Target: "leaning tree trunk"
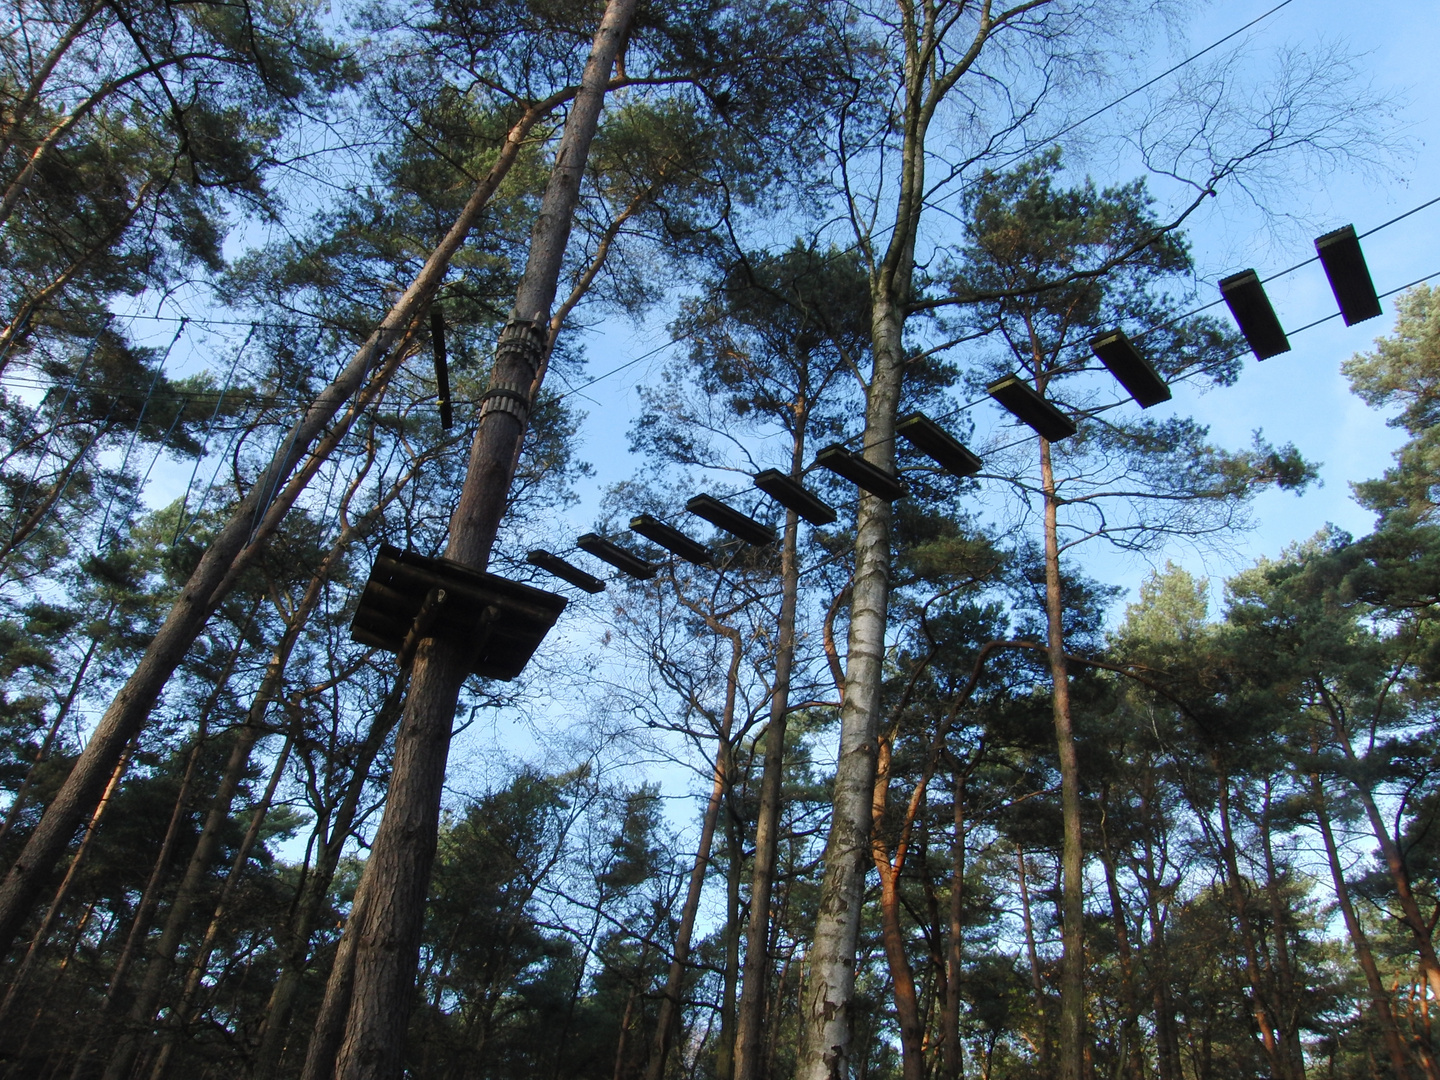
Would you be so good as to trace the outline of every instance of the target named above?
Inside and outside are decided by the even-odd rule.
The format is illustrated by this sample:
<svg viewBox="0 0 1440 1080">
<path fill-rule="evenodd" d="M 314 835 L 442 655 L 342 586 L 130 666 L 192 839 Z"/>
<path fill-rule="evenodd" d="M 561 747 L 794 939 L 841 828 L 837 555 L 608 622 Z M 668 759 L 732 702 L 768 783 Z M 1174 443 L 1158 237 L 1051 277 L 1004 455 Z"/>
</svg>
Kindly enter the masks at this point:
<svg viewBox="0 0 1440 1080">
<path fill-rule="evenodd" d="M 470 642 L 429 638 L 417 650 L 405 712 L 398 735 L 388 801 L 368 862 L 356 938 L 354 987 L 335 1074 L 345 1080 L 388 1080 L 398 1075 L 410 1008 L 426 894 L 436 845 L 441 794 L 453 718 L 470 660 Z M 530 251 L 512 315 L 501 335 L 489 388 L 484 395 L 464 487 L 453 517 L 445 556 L 466 566 L 484 570 L 505 508 L 519 445 L 526 429 L 533 386 L 545 346 L 547 326 L 589 150 L 597 126 L 606 88 L 637 0 L 609 0 L 566 123 L 532 236 Z"/>
<path fill-rule="evenodd" d="M 334 419 L 396 343 L 417 324 L 454 256 L 518 155 L 533 125 L 568 96 L 568 92 L 530 107 L 510 130 L 494 165 L 478 183 L 456 221 L 411 284 L 342 371 L 313 401 L 304 415 L 283 438 L 275 455 L 202 557 L 135 670 L 102 717 L 84 751 L 0 886 L 0 953 L 7 951 L 34 903 L 40 888 L 65 850 L 83 818 L 98 802 L 106 780 L 128 741 L 143 728 L 163 688 L 215 610 L 272 535 L 321 462 L 331 452 L 363 410 L 364 400 L 358 400 L 337 424 Z M 394 364 L 378 371 L 360 399 L 378 392 Z M 294 472 L 309 453 L 310 459 L 299 473 Z"/>
<path fill-rule="evenodd" d="M 98 806 L 93 813 L 83 839 L 42 920 L 21 963 L 14 973 L 0 1008 L 0 1021 L 4 1020 L 18 999 L 19 993 L 29 978 L 37 959 L 52 931 L 76 878 L 84 864 L 100 826 L 118 788 L 134 747 L 133 743 L 115 767 Z"/>
<path fill-rule="evenodd" d="M 1059 566 L 1058 505 L 1049 440 L 1040 438 L 1041 477 L 1044 500 L 1045 597 L 1048 657 L 1052 680 L 1052 710 L 1060 772 L 1063 827 L 1062 856 L 1062 920 L 1061 999 L 1058 1038 L 1060 1080 L 1081 1080 L 1085 1058 L 1085 963 L 1083 934 L 1084 860 L 1078 759 L 1070 705 L 1068 667 L 1064 648 L 1062 587 Z"/>
</svg>

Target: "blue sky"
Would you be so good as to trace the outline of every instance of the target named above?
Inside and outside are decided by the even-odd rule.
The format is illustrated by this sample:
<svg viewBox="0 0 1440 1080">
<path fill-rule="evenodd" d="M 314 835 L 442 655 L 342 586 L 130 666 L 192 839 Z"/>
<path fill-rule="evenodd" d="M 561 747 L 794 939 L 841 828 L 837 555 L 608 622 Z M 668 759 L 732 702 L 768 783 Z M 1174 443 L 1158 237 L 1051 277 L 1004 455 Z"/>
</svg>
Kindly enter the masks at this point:
<svg viewBox="0 0 1440 1080">
<path fill-rule="evenodd" d="M 1386 138 L 1395 149 L 1387 159 L 1356 163 L 1305 182 L 1272 184 L 1266 193 L 1269 215 L 1226 193 L 1205 207 L 1189 228 L 1204 302 L 1219 295 L 1214 283 L 1222 275 L 1252 266 L 1264 277 L 1313 255 L 1313 237 L 1351 222 L 1362 233 L 1440 193 L 1440 154 L 1429 134 L 1436 118 L 1432 53 L 1440 37 L 1440 5 L 1415 0 L 1367 5 L 1359 18 L 1356 5 L 1335 0 L 1293 0 L 1211 56 L 1240 55 L 1250 77 L 1263 79 L 1281 49 L 1320 52 L 1338 44 L 1353 56 L 1364 80 L 1394 104 Z M 1260 363 L 1249 360 L 1237 385 L 1201 395 L 1181 389 L 1170 407 L 1210 425 L 1214 441 L 1231 448 L 1245 445 L 1258 428 L 1274 443 L 1292 442 L 1321 467 L 1321 483 L 1299 496 L 1278 491 L 1261 496 L 1254 506 L 1255 529 L 1228 539 L 1223 550 L 1198 551 L 1180 545 L 1142 559 L 1087 550 L 1085 564 L 1090 573 L 1133 590 L 1153 566 L 1170 559 L 1216 579 L 1313 534 L 1329 522 L 1356 533 L 1368 531 L 1372 517 L 1352 501 L 1349 484 L 1383 472 L 1400 435 L 1350 393 L 1339 365 L 1393 327 L 1393 302 L 1385 301 L 1383 317 L 1347 329 L 1339 318 L 1294 336 L 1291 353 Z M 578 533 L 591 525 L 599 490 L 632 474 L 637 464 L 625 451 L 625 430 L 639 403 L 636 388 L 653 378 L 667 350 L 663 311 L 639 326 L 617 321 L 603 323 L 584 338 L 592 376 L 657 348 L 660 354 L 586 390 L 582 454 L 597 467 L 595 481 L 571 516 Z M 1379 292 L 1440 271 L 1440 208 L 1440 203 L 1366 239 L 1363 246 Z M 1209 4 L 1184 31 L 1158 36 L 1130 62 L 1133 76 L 1117 80 L 1122 89 L 1138 84 L 1275 7 L 1275 0 Z M 1335 312 L 1334 300 L 1318 263 L 1266 286 L 1283 324 L 1292 329 Z M 1067 148 L 1068 159 L 1104 185 L 1138 175 L 1124 148 L 1093 140 L 1103 121 L 1076 132 L 1088 142 Z M 978 438 L 1001 417 L 986 405 L 974 413 Z"/>
</svg>

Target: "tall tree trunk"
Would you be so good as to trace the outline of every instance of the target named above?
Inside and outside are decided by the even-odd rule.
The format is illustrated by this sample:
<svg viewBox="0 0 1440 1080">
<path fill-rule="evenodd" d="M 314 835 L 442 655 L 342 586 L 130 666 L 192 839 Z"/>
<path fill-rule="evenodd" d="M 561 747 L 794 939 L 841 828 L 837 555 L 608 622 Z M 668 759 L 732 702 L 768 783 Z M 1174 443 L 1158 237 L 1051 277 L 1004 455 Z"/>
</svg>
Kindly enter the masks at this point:
<svg viewBox="0 0 1440 1080">
<path fill-rule="evenodd" d="M 1049 440 L 1040 439 L 1042 490 L 1044 498 L 1045 598 L 1048 655 L 1052 679 L 1052 709 L 1060 770 L 1063 835 L 1061 864 L 1062 894 L 1062 946 L 1059 1037 L 1059 1080 L 1081 1080 L 1085 1051 L 1085 961 L 1083 936 L 1084 862 L 1079 770 L 1070 703 L 1068 669 L 1064 647 L 1062 590 L 1059 561 L 1057 496 Z"/>
<path fill-rule="evenodd" d="M 1100 848 L 1099 853 L 1105 874 L 1112 915 L 1111 920 L 1115 936 L 1121 975 L 1122 1016 L 1120 1026 L 1116 1076 L 1128 1073 L 1135 1080 L 1143 1080 L 1144 1073 L 1140 1032 L 1138 1022 L 1140 1012 L 1127 914 L 1119 886 L 1116 859 L 1110 845 L 1106 817 L 1109 790 L 1107 786 L 1101 797 L 1102 813 L 1099 825 Z"/>
<path fill-rule="evenodd" d="M 288 761 L 300 724 L 297 719 L 272 767 L 271 775 L 261 798 L 253 810 L 250 824 L 237 851 L 203 938 L 190 960 L 189 970 L 179 999 L 168 1017 L 165 1036 L 150 1073 L 150 1080 L 163 1080 L 179 1040 L 183 1038 L 198 991 L 234 895 L 273 800 L 274 794 Z"/>
<path fill-rule="evenodd" d="M 319 913 L 328 895 L 340 855 L 353 827 L 370 769 L 399 717 L 407 677 L 402 671 L 377 713 L 357 754 L 352 774 L 326 832 L 319 833 L 316 860 L 304 883 L 290 921 L 281 974 L 267 1003 L 260 1044 L 251 1067 L 252 1080 L 272 1080 L 284 1049 L 292 1008 L 310 958 L 310 942 Z"/>
<path fill-rule="evenodd" d="M 311 477 L 392 373 L 404 349 L 395 347 L 416 326 L 457 251 L 519 153 L 534 123 L 569 96 L 568 92 L 530 107 L 510 130 L 495 164 L 476 186 L 458 218 L 409 287 L 337 377 L 313 401 L 305 413 L 280 442 L 278 450 L 200 560 L 136 668 L 104 714 L 79 760 L 0 886 L 0 953 L 8 950 L 46 878 L 67 847 L 78 825 L 99 799 L 104 783 L 127 742 L 143 727 L 161 691 L 217 607 L 265 545 Z M 350 399 L 357 399 L 337 424 L 334 418 Z"/>
<path fill-rule="evenodd" d="M 698 848 L 689 878 L 665 985 L 661 997 L 651 1050 L 646 1071 L 646 1080 L 659 1080 L 663 1075 L 671 1044 L 679 1022 L 682 1004 L 682 985 L 715 832 L 731 781 L 732 756 L 730 738 L 737 698 L 739 676 L 743 655 L 743 644 L 739 633 L 732 629 L 726 635 L 731 645 L 731 659 L 728 667 L 724 706 L 719 728 L 711 794 L 706 806 Z"/>
<path fill-rule="evenodd" d="M 1409 1080 L 1410 1074 L 1404 1042 L 1391 1006 L 1390 996 L 1385 987 L 1366 934 L 1355 910 L 1341 862 L 1327 807 L 1327 798 L 1319 774 L 1312 771 L 1308 777 L 1313 807 L 1323 840 L 1334 889 L 1357 960 L 1365 976 L 1371 1006 L 1385 1042 L 1396 1080 Z M 1429 1080 L 1440 1080 L 1432 1069 Z"/>
<path fill-rule="evenodd" d="M 1017 846 L 1016 852 L 1023 927 L 1035 1006 L 1035 1018 L 1039 1028 L 1039 1037 L 1036 1046 L 1040 1068 L 1046 1068 L 1052 1057 L 1052 1041 L 1048 1002 L 1037 949 L 1024 849 Z"/>
<path fill-rule="evenodd" d="M 946 941 L 946 965 L 945 998 L 942 1011 L 942 1075 L 945 1080 L 961 1080 L 964 1069 L 964 1056 L 960 1036 L 962 1007 L 965 883 L 967 856 L 967 838 L 966 819 L 968 770 L 956 767 L 954 771 L 953 794 L 953 819 L 954 827 L 951 858 L 951 881 L 948 911 L 948 935 Z"/>
<path fill-rule="evenodd" d="M 100 826 L 117 790 L 134 749 L 133 742 L 116 765 L 99 803 L 93 813 L 80 845 L 32 939 L 25 955 L 13 976 L 4 998 L 0 1003 L 0 1022 L 9 1014 L 23 986 L 28 982 L 31 971 L 52 931 L 76 878 L 83 866 Z"/>
<path fill-rule="evenodd" d="M 1218 793 L 1217 808 L 1221 825 L 1221 850 L 1233 906 L 1244 953 L 1250 1003 L 1264 1051 L 1276 1076 L 1284 1080 L 1288 1077 L 1287 1063 L 1280 1051 L 1258 961 L 1258 954 L 1233 837 L 1229 800 L 1229 778 L 1217 764 Z"/>
<path fill-rule="evenodd" d="M 878 754 L 877 742 L 890 582 L 891 504 L 862 491 L 857 511 L 854 571 L 832 816 L 823 859 L 825 870 L 818 899 L 817 919 L 808 958 L 808 976 L 801 999 L 801 1036 L 795 1080 L 827 1080 L 850 1073 L 855 964 L 870 851 L 871 813 Z M 894 473 L 894 431 L 905 356 L 902 338 L 905 288 L 892 283 L 872 286 L 874 365 L 866 400 L 864 459 L 886 471 Z"/>
<path fill-rule="evenodd" d="M 740 995 L 737 1013 L 734 1055 L 734 1080 L 760 1080 L 761 1060 L 764 1048 L 763 1017 L 769 976 L 773 962 L 768 948 L 771 924 L 771 908 L 781 823 L 785 738 L 789 712 L 789 691 L 795 644 L 795 623 L 798 594 L 798 514 L 787 510 L 782 546 L 780 571 L 782 595 L 777 636 L 774 682 L 764 740 L 765 751 L 755 835 L 755 848 Z M 797 437 L 789 475 L 798 477 L 803 461 L 803 437 Z"/>
<path fill-rule="evenodd" d="M 354 993 L 335 1073 L 343 1080 L 389 1080 L 399 1074 L 413 987 L 424 905 L 436 844 L 440 798 L 454 714 L 470 660 L 470 643 L 430 638 L 419 645 L 397 743 L 388 802 L 366 867 L 367 895 L 357 935 Z M 532 235 L 530 251 L 510 321 L 503 330 L 469 460 L 465 484 L 451 522 L 446 557 L 464 565 L 484 570 L 505 508 L 516 455 L 528 421 L 530 395 L 545 346 L 547 326 L 585 166 L 611 73 L 637 0 L 609 0 L 566 122 Z"/>
<path fill-rule="evenodd" d="M 1285 1055 L 1289 1075 L 1297 1080 L 1305 1080 L 1304 1056 L 1298 1028 L 1301 1005 L 1296 989 L 1295 973 L 1291 962 L 1289 944 L 1291 925 L 1290 910 L 1281 897 L 1271 832 L 1271 781 L 1267 776 L 1260 823 L 1267 878 L 1266 889 L 1269 902 L 1275 951 L 1275 964 L 1278 981 L 1277 1009 L 1281 1014 L 1281 1052 Z"/>
</svg>

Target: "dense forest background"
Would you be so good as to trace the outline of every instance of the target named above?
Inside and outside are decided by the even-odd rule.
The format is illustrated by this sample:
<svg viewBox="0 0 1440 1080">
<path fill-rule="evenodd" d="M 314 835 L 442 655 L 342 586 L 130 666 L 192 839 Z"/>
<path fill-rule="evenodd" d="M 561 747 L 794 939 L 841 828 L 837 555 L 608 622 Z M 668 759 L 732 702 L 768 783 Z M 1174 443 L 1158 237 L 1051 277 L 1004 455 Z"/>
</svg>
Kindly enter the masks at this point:
<svg viewBox="0 0 1440 1080">
<path fill-rule="evenodd" d="M 1144 414 L 1098 364 L 1087 342 L 1122 326 L 1172 386 L 1230 392 L 1251 352 L 1199 277 L 1186 222 L 1213 197 L 1291 214 L 1281 190 L 1402 154 L 1389 111 L 1344 51 L 1292 52 L 1257 76 L 1220 54 L 1192 56 L 1178 81 L 1132 102 L 1106 42 L 1174 29 L 1166 5 L 1120 0 L 849 5 L 818 0 L 650 0 L 628 23 L 585 169 L 491 571 L 568 597 L 562 621 L 516 681 L 469 679 L 457 709 L 435 854 L 395 1061 L 414 1078 L 783 1078 L 1440 1078 L 1431 1008 L 1440 1002 L 1440 623 L 1440 291 L 1398 289 L 1343 369 L 1355 394 L 1404 438 L 1390 469 L 1353 487 L 1375 524 L 1365 536 L 1331 528 L 1219 581 L 1198 577 L 1166 557 L 1233 544 L 1262 491 L 1305 491 L 1318 471 L 1293 445 L 1219 446 L 1183 405 Z M 356 603 L 380 545 L 441 554 L 553 161 L 604 5 L 557 0 L 311 3 L 26 0 L 7 9 L 0 62 L 0 837 L 7 952 L 0 970 L 0 1069 L 6 1077 L 333 1076 L 355 936 L 345 932 L 387 802 L 410 669 L 349 634 Z M 581 449 L 588 328 L 662 317 L 673 343 L 627 432 L 632 477 L 596 496 Z M 1017 424 L 978 432 L 973 409 L 1011 371 L 1060 406 L 1078 433 L 1043 440 Z M 1065 135 L 1127 100 L 1125 175 L 1092 180 L 1068 164 Z M 656 563 L 652 578 L 626 577 L 581 554 L 563 521 L 582 496 L 602 533 Z M 918 411 L 970 445 L 983 461 L 958 477 L 894 433 L 895 419 Z M 811 461 L 836 442 L 896 470 L 905 495 L 880 501 Z M 679 509 L 703 492 L 754 515 L 775 539 L 749 545 Z M 839 515 L 820 526 L 753 490 L 765 468 L 802 481 Z M 625 530 L 646 512 L 708 544 L 708 566 L 683 561 Z M 1114 549 L 1159 566 L 1128 604 L 1086 556 Z M 103 721 L 124 706 L 134 714 L 86 797 L 72 796 Z M 543 573 L 525 556 L 542 547 L 608 579 L 592 596 Z M 150 700 L 132 690 L 185 610 L 204 600 Z M 840 1008 L 818 992 L 827 962 L 847 970 Z"/>
</svg>

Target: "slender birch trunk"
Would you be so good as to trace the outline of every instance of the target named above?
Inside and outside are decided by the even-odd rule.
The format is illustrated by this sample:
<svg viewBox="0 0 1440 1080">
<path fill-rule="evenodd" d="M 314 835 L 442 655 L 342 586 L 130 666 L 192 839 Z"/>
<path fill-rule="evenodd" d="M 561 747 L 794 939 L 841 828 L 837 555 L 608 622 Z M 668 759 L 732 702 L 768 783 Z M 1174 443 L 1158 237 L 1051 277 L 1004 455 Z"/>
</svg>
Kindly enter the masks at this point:
<svg viewBox="0 0 1440 1080">
<path fill-rule="evenodd" d="M 801 1006 L 802 1039 L 797 1064 L 796 1080 L 827 1080 L 850 1071 L 855 967 L 865 881 L 870 861 L 871 808 L 878 756 L 878 733 L 890 580 L 891 505 L 878 497 L 861 492 L 857 516 L 854 573 L 832 817 L 823 860 L 825 868 Z M 864 440 L 866 460 L 892 473 L 894 469 L 894 431 L 905 354 L 902 341 L 903 305 L 892 298 L 899 286 L 872 287 L 874 366 L 867 397 Z"/>
<path fill-rule="evenodd" d="M 410 1008 L 424 907 L 437 836 L 440 799 L 453 720 L 469 659 L 468 643 L 431 638 L 419 645 L 397 743 L 388 801 L 366 868 L 365 896 L 357 924 L 354 987 L 335 1074 L 343 1080 L 389 1080 L 398 1075 Z M 586 163 L 609 80 L 637 0 L 609 0 L 569 114 L 532 235 L 530 251 L 510 321 L 501 334 L 490 385 L 483 398 L 463 490 L 451 522 L 446 557 L 481 570 L 487 563 L 506 504 L 518 446 L 525 434 L 532 388 L 545 347 L 546 331 Z"/>
</svg>

